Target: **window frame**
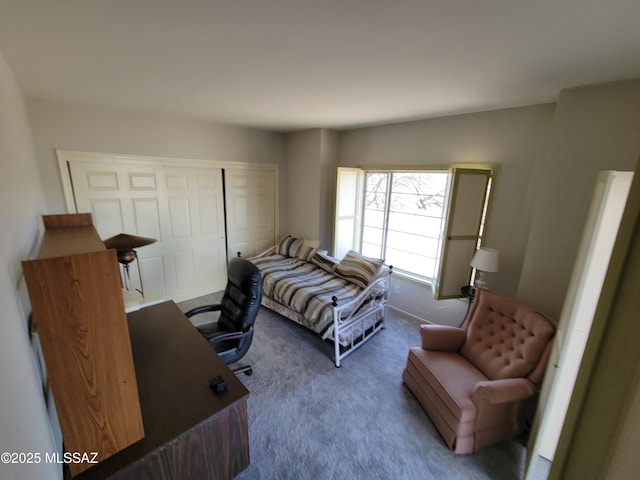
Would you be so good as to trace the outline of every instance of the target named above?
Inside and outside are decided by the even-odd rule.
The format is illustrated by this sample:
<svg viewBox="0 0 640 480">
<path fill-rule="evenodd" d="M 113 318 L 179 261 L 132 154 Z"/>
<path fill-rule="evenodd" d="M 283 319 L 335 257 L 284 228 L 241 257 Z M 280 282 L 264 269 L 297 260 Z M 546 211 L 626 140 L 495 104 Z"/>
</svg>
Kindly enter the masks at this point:
<svg viewBox="0 0 640 480">
<path fill-rule="evenodd" d="M 394 269 L 394 274 L 417 283 L 431 286 L 436 299 L 460 297 L 459 288 L 471 283 L 474 272 L 469 265 L 475 249 L 482 245 L 486 228 L 486 220 L 489 216 L 491 201 L 495 187 L 495 181 L 497 166 L 489 164 L 456 164 L 454 165 L 425 165 L 395 166 L 391 165 L 348 167 L 337 167 L 336 209 L 333 256 L 340 260 L 349 249 L 361 251 L 364 215 L 365 173 L 399 173 L 422 172 L 445 173 L 449 175 L 444 207 L 445 211 L 436 261 L 436 274 L 433 279 L 415 273 Z M 452 262 L 447 260 L 451 250 L 448 245 L 452 239 L 452 220 L 458 206 L 458 187 L 464 174 L 480 174 L 485 176 L 486 183 L 481 195 L 476 192 L 481 201 L 480 215 L 474 225 L 476 229 L 473 248 L 465 248 L 464 259 Z M 347 171 L 352 176 L 356 171 L 358 175 L 356 196 L 358 204 L 354 206 L 354 215 L 350 217 L 352 221 L 353 235 L 350 242 L 345 242 L 343 237 L 339 245 L 338 208 L 341 194 L 340 179 L 342 171 Z M 454 270 L 460 278 L 464 278 L 454 291 L 442 281 L 451 278 Z M 449 288 L 443 290 L 443 285 Z"/>
<path fill-rule="evenodd" d="M 363 250 L 366 206 L 363 204 L 366 197 L 367 182 L 365 177 L 369 174 L 383 174 L 388 175 L 386 181 L 385 201 L 384 218 L 382 227 L 383 231 L 381 244 L 382 252 L 386 254 L 386 248 L 389 247 L 388 243 L 389 225 L 391 213 L 391 198 L 394 193 L 392 188 L 395 174 L 412 173 L 424 173 L 445 174 L 448 176 L 443 197 L 443 214 L 440 218 L 440 229 L 443 230 L 443 223 L 446 219 L 447 211 L 447 202 L 449 191 L 450 176 L 451 174 L 450 169 L 435 169 L 431 168 L 409 169 L 362 169 L 363 181 L 362 214 L 359 227 L 360 235 L 358 247 L 359 251 Z M 394 264 L 394 273 L 423 284 L 431 285 L 435 277 L 435 269 L 433 277 L 403 269 Z M 439 244 L 442 233 L 435 239 Z M 437 263 L 437 251 L 434 259 Z"/>
</svg>

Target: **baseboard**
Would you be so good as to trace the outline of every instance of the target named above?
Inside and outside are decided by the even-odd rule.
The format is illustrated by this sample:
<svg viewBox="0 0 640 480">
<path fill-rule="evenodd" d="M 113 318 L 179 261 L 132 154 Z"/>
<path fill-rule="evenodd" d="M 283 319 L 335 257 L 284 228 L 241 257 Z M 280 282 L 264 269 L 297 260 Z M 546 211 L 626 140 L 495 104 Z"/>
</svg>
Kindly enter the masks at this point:
<svg viewBox="0 0 640 480">
<path fill-rule="evenodd" d="M 387 308 L 395 311 L 404 315 L 412 318 L 422 323 L 431 324 L 433 324 L 433 322 L 401 309 L 395 306 L 389 305 L 387 305 Z"/>
</svg>

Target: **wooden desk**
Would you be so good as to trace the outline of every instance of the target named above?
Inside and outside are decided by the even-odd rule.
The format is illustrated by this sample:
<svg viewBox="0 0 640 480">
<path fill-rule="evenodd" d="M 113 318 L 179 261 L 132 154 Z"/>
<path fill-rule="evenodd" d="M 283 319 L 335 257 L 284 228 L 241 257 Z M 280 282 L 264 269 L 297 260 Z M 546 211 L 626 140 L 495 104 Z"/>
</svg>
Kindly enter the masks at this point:
<svg viewBox="0 0 640 480">
<path fill-rule="evenodd" d="M 74 477 L 73 480 L 120 479 L 156 479 L 195 480 L 232 478 L 249 466 L 249 444 L 246 399 L 249 392 L 191 324 L 173 302 L 169 301 L 129 313 L 128 321 L 145 434 L 145 438 Z M 213 393 L 208 380 L 220 374 L 229 384 L 227 391 L 221 394 Z"/>
</svg>

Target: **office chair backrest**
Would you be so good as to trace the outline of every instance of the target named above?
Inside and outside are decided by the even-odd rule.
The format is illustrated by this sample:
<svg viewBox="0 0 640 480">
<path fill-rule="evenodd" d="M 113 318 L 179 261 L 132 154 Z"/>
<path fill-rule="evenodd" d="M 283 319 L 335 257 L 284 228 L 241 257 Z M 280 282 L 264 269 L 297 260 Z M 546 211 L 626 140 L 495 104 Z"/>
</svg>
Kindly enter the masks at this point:
<svg viewBox="0 0 640 480">
<path fill-rule="evenodd" d="M 219 324 L 224 330 L 245 332 L 252 327 L 260 307 L 262 297 L 263 281 L 262 275 L 258 268 L 248 260 L 241 258 L 232 258 L 228 265 L 228 282 L 221 303 L 221 308 Z"/>
</svg>

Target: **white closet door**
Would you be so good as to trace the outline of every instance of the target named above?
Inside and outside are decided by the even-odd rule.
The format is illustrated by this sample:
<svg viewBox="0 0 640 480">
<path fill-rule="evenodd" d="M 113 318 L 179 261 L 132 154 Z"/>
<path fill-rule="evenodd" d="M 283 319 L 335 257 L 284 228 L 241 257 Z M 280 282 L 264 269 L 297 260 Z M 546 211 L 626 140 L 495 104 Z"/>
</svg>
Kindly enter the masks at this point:
<svg viewBox="0 0 640 480">
<path fill-rule="evenodd" d="M 193 292 L 197 292 L 197 296 L 225 289 L 226 281 L 226 267 L 223 186 L 221 168 L 187 168 L 165 167 L 166 193 L 168 215 L 164 217 L 167 233 L 165 242 L 171 261 L 170 270 L 175 284 L 171 285 L 177 296 L 184 298 L 194 298 Z"/>
<path fill-rule="evenodd" d="M 149 290 L 168 298 L 180 301 L 222 290 L 226 283 L 226 266 L 223 195 L 221 168 L 201 166 L 179 166 L 163 165 L 161 158 L 156 162 L 115 159 L 111 160 L 105 154 L 101 160 L 97 154 L 86 160 L 74 159 L 68 162 L 77 212 L 92 212 L 98 234 L 104 239 L 123 233 L 155 238 L 158 242 L 137 249 L 145 292 Z M 130 265 L 133 286 L 137 286 L 138 278 L 137 265 L 133 261 Z"/>
<path fill-rule="evenodd" d="M 240 254 L 244 257 L 249 257 L 258 254 L 275 244 L 277 231 L 276 173 L 273 169 L 227 168 L 225 172 L 226 221 L 228 245 L 228 259 L 232 258 Z"/>
</svg>

